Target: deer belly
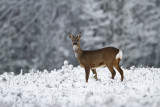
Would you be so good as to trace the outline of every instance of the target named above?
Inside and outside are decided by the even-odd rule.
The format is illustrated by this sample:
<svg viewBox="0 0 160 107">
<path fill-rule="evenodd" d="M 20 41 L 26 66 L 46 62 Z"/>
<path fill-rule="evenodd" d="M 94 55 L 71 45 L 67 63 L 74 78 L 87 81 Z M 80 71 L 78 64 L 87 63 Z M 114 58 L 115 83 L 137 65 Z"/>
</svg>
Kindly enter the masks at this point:
<svg viewBox="0 0 160 107">
<path fill-rule="evenodd" d="M 101 62 L 97 63 L 92 63 L 91 65 L 91 69 L 96 69 L 101 67 L 105 67 L 106 65 L 105 66 L 104 62 Z"/>
<path fill-rule="evenodd" d="M 101 66 L 97 66 L 91 67 L 91 69 L 95 69 L 99 68 L 106 67 L 106 65 L 99 65 Z"/>
<path fill-rule="evenodd" d="M 98 64 L 91 64 L 90 67 L 91 69 L 95 69 L 103 67 L 107 67 L 106 66 L 104 63 L 100 63 Z M 81 67 L 84 68 L 85 68 L 84 65 L 80 64 Z"/>
</svg>

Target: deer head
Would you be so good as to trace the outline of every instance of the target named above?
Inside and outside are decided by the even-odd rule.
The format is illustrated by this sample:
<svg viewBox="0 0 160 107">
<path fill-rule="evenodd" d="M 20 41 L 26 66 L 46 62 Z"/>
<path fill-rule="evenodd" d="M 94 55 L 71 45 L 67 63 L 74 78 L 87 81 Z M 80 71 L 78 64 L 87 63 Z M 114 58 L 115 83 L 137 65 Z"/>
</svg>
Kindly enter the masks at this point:
<svg viewBox="0 0 160 107">
<path fill-rule="evenodd" d="M 79 36 L 74 37 L 70 32 L 69 35 L 69 36 L 72 41 L 73 50 L 75 50 L 75 51 L 80 48 L 80 44 L 81 32 L 77 35 Z"/>
</svg>

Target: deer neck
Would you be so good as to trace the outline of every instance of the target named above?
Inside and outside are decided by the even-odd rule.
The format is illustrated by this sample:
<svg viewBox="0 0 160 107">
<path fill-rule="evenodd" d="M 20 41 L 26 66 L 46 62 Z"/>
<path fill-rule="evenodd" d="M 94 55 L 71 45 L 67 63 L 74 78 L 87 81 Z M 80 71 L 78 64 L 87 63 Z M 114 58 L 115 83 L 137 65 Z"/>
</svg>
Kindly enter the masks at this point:
<svg viewBox="0 0 160 107">
<path fill-rule="evenodd" d="M 78 49 L 74 50 L 75 55 L 78 60 L 79 60 L 80 56 L 82 55 L 83 51 L 80 46 L 79 48 L 78 46 Z"/>
</svg>

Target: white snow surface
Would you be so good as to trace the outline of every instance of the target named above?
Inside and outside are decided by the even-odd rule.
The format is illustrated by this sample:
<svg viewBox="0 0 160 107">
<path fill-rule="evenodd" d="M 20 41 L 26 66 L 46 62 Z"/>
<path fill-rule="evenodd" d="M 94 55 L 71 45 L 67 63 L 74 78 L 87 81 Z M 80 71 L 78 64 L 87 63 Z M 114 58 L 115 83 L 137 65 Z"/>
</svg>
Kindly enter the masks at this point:
<svg viewBox="0 0 160 107">
<path fill-rule="evenodd" d="M 85 81 L 85 73 L 84 69 L 79 66 L 74 68 L 71 64 L 70 66 L 66 60 L 61 69 L 49 72 L 45 69 L 43 72 L 31 70 L 30 72 L 24 75 L 20 74 L 21 75 L 14 75 L 11 73 L 5 73 L 0 76 L 0 103 L 1 107 L 160 107 L 160 68 L 139 68 L 131 67 L 128 71 L 128 69 L 123 68 L 124 74 L 124 81 L 120 83 L 120 75 L 116 70 L 116 75 L 114 80 L 110 79 L 111 75 L 107 68 L 101 68 L 97 69 L 99 81 L 95 81 L 94 76 L 91 71 L 88 84 Z"/>
</svg>

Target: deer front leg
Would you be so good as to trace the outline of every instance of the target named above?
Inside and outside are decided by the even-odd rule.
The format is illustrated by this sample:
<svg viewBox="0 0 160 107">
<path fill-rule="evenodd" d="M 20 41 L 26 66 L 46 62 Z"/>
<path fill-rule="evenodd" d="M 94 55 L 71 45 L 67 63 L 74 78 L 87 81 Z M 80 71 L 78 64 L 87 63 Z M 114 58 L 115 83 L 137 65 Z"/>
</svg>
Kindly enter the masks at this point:
<svg viewBox="0 0 160 107">
<path fill-rule="evenodd" d="M 92 69 L 93 75 L 94 73 L 94 78 L 95 78 L 97 82 L 98 78 L 97 80 L 97 74 L 96 69 Z"/>
<path fill-rule="evenodd" d="M 90 72 L 90 68 L 89 67 L 85 67 L 85 74 L 86 82 L 88 82 Z"/>
</svg>

